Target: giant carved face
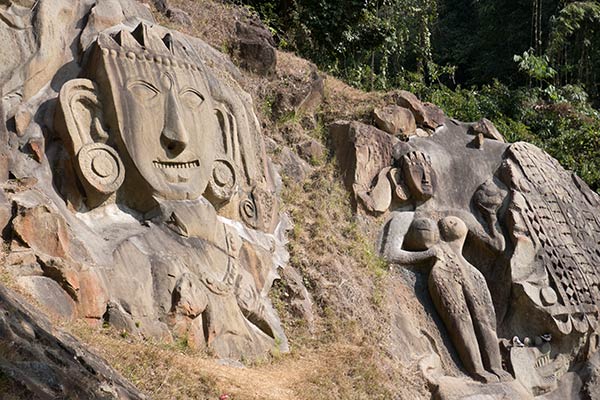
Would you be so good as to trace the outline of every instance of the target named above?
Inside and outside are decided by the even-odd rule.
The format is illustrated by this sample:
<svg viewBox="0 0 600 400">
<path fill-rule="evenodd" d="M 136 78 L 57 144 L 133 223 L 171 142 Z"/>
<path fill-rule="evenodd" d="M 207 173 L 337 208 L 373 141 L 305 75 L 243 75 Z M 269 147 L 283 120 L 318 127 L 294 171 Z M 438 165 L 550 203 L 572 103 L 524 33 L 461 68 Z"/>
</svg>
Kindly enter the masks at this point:
<svg viewBox="0 0 600 400">
<path fill-rule="evenodd" d="M 435 185 L 435 174 L 428 156 L 421 152 L 416 151 L 406 154 L 403 158 L 403 164 L 404 178 L 411 192 L 411 195 L 418 200 L 424 201 L 427 200 L 433 196 Z"/>
<path fill-rule="evenodd" d="M 121 43 L 107 36 L 101 46 L 102 60 L 110 86 L 118 125 L 120 152 L 128 154 L 131 165 L 126 168 L 135 168 L 141 179 L 147 183 L 153 195 L 174 200 L 198 198 L 205 191 L 212 169 L 219 126 L 213 103 L 202 68 L 170 52 L 166 44 L 160 39 L 145 36 L 145 43 L 140 43 L 127 33 L 121 33 Z M 120 47 L 113 49 L 116 43 Z"/>
</svg>

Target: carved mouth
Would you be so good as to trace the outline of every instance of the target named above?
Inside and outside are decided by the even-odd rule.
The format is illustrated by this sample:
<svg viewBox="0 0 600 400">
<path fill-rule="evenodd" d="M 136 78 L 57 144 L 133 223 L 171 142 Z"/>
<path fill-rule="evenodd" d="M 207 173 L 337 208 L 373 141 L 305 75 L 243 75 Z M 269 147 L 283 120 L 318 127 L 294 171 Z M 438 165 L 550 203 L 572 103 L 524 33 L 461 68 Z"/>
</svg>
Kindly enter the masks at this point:
<svg viewBox="0 0 600 400">
<path fill-rule="evenodd" d="M 164 169 L 186 169 L 197 168 L 201 166 L 199 160 L 195 160 L 187 162 L 162 161 L 154 160 L 153 164 L 155 168 Z"/>
</svg>

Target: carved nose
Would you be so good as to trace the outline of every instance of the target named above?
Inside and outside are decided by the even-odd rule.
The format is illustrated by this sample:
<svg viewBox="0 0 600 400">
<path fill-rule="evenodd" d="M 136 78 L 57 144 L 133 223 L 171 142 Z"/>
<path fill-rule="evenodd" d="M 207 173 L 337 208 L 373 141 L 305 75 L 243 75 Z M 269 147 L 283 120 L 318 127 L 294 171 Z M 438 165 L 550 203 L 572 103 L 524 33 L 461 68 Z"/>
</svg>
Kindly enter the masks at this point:
<svg viewBox="0 0 600 400">
<path fill-rule="evenodd" d="M 164 127 L 161 134 L 161 143 L 171 157 L 175 157 L 185 150 L 189 141 L 189 137 L 182 120 L 178 104 L 172 93 L 170 93 L 167 103 Z"/>
<path fill-rule="evenodd" d="M 427 184 L 431 183 L 430 182 L 430 177 L 429 173 L 425 170 L 423 173 L 422 183 Z"/>
</svg>

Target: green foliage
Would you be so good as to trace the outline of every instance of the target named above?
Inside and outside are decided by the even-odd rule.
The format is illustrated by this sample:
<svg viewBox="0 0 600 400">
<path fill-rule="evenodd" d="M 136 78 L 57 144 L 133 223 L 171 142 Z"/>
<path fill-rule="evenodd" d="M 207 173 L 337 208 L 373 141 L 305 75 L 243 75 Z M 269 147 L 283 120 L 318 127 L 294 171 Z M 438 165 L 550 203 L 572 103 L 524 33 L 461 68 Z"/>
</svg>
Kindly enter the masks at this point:
<svg viewBox="0 0 600 400">
<path fill-rule="evenodd" d="M 514 61 L 518 63 L 519 69 L 524 72 L 530 77 L 541 83 L 547 81 L 556 75 L 557 71 L 549 65 L 549 59 L 547 55 L 537 56 L 533 54 L 533 48 L 528 51 L 525 51 L 521 56 L 517 55 L 514 55 Z"/>
<path fill-rule="evenodd" d="M 576 1 L 567 3 L 557 14 L 550 19 L 552 28 L 549 36 L 548 47 L 546 52 L 559 72 L 556 85 L 575 84 L 583 85 L 597 102 L 600 95 L 600 84 L 598 80 L 600 73 L 600 3 L 596 1 Z"/>
<path fill-rule="evenodd" d="M 438 105 L 449 115 L 460 120 L 473 121 L 485 117 L 492 120 L 509 141 L 525 140 L 541 146 L 567 167 L 573 169 L 597 191 L 600 187 L 600 167 L 599 150 L 600 115 L 591 105 L 600 103 L 600 1 L 533 0 L 528 2 L 512 0 L 352 0 L 279 0 L 257 1 L 251 0 L 243 2 L 254 7 L 276 34 L 280 44 L 314 61 L 320 68 L 337 76 L 354 86 L 365 90 L 402 88 Z"/>
</svg>

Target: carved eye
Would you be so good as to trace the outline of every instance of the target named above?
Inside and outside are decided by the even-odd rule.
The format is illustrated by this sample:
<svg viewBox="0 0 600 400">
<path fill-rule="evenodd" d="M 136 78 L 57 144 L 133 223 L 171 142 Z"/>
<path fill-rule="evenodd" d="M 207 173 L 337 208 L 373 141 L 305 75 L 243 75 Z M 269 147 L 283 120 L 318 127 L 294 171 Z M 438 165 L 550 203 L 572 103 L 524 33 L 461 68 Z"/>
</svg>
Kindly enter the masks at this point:
<svg viewBox="0 0 600 400">
<path fill-rule="evenodd" d="M 144 101 L 149 101 L 155 98 L 160 92 L 155 86 L 147 82 L 143 81 L 136 81 L 129 84 L 128 88 L 139 100 Z"/>
<path fill-rule="evenodd" d="M 204 101 L 204 96 L 194 89 L 190 88 L 186 88 L 181 92 L 180 96 L 182 100 L 183 104 L 192 109 L 198 108 Z"/>
</svg>

